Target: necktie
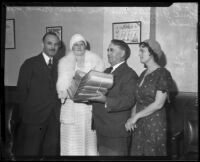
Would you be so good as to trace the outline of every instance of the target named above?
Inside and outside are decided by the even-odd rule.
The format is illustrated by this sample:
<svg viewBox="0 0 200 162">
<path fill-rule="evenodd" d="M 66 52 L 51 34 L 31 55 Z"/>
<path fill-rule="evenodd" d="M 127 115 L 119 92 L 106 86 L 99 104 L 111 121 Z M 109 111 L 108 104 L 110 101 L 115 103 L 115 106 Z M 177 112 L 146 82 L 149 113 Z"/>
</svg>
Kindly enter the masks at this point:
<svg viewBox="0 0 200 162">
<path fill-rule="evenodd" d="M 109 67 L 107 70 L 107 73 L 111 73 L 111 72 L 113 69 L 113 67 Z"/>
<path fill-rule="evenodd" d="M 54 60 L 50 59 L 49 60 L 48 67 L 51 71 L 53 65 L 52 61 Z"/>
</svg>

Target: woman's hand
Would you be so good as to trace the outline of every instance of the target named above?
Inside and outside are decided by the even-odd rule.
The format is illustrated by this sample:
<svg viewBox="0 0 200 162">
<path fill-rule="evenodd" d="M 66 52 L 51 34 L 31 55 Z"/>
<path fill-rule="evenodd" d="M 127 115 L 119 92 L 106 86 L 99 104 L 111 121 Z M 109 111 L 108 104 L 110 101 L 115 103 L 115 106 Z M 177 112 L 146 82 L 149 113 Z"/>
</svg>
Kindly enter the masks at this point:
<svg viewBox="0 0 200 162">
<path fill-rule="evenodd" d="M 133 132 L 136 127 L 137 129 L 137 127 L 136 123 L 138 119 L 137 115 L 135 115 L 133 116 L 127 120 L 126 124 L 125 125 L 126 131 L 130 131 L 133 130 Z"/>
<path fill-rule="evenodd" d="M 68 97 L 69 99 L 69 96 L 67 92 L 68 91 L 60 91 L 58 94 L 58 98 L 62 99 L 61 100 L 61 102 L 63 105 Z"/>
<path fill-rule="evenodd" d="M 61 98 L 61 103 L 64 104 L 66 100 L 67 99 Z"/>
</svg>

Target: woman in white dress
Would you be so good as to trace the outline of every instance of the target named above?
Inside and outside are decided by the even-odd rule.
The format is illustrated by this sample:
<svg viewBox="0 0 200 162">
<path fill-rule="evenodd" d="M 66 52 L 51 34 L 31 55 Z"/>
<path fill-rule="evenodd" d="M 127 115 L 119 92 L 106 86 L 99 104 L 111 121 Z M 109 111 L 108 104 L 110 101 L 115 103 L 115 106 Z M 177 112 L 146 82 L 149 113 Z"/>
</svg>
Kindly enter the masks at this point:
<svg viewBox="0 0 200 162">
<path fill-rule="evenodd" d="M 71 84 L 71 82 L 74 76 L 76 71 L 79 70 L 86 73 L 92 70 L 100 71 L 104 71 L 104 64 L 101 58 L 96 54 L 90 51 L 86 50 L 86 41 L 83 36 L 79 34 L 72 35 L 70 42 L 70 52 L 63 57 L 59 62 L 58 67 L 58 72 L 57 89 L 58 95 L 62 102 L 60 119 L 61 123 L 61 152 L 61 156 L 71 155 L 75 156 L 80 155 L 82 156 L 87 155 L 94 155 L 92 156 L 98 155 L 97 150 L 96 132 L 91 129 L 92 106 L 84 103 L 76 103 L 72 101 L 72 100 L 68 98 L 67 90 Z"/>
</svg>

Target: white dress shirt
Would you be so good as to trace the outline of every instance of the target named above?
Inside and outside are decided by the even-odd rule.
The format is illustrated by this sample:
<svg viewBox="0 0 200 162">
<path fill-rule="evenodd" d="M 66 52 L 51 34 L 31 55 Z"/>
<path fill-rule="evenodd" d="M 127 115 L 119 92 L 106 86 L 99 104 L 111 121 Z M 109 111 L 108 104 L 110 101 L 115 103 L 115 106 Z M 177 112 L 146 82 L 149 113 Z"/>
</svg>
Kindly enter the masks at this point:
<svg viewBox="0 0 200 162">
<path fill-rule="evenodd" d="M 114 65 L 112 70 L 111 73 L 115 71 L 115 69 L 119 67 L 119 66 L 125 62 L 126 61 L 123 61 L 119 63 L 115 65 Z"/>
<path fill-rule="evenodd" d="M 43 52 L 42 53 L 42 54 L 44 58 L 47 65 L 49 64 L 49 60 L 51 59 L 53 64 L 53 57 L 49 57 L 48 55 Z"/>
</svg>

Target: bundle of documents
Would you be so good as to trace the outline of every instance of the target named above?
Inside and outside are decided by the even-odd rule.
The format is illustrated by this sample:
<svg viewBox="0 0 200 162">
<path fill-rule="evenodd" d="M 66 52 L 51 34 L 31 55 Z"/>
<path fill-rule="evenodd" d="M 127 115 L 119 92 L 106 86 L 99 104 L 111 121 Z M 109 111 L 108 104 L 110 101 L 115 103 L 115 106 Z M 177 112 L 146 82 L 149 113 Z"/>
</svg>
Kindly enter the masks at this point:
<svg viewBox="0 0 200 162">
<path fill-rule="evenodd" d="M 70 99 L 80 102 L 87 102 L 90 97 L 98 96 L 98 91 L 103 93 L 104 94 L 106 93 L 108 89 L 112 87 L 113 83 L 113 74 L 109 74 L 92 70 L 87 73 L 84 73 L 80 71 L 76 71 L 75 75 L 72 81 L 71 85 L 68 90 L 68 92 Z"/>
</svg>

